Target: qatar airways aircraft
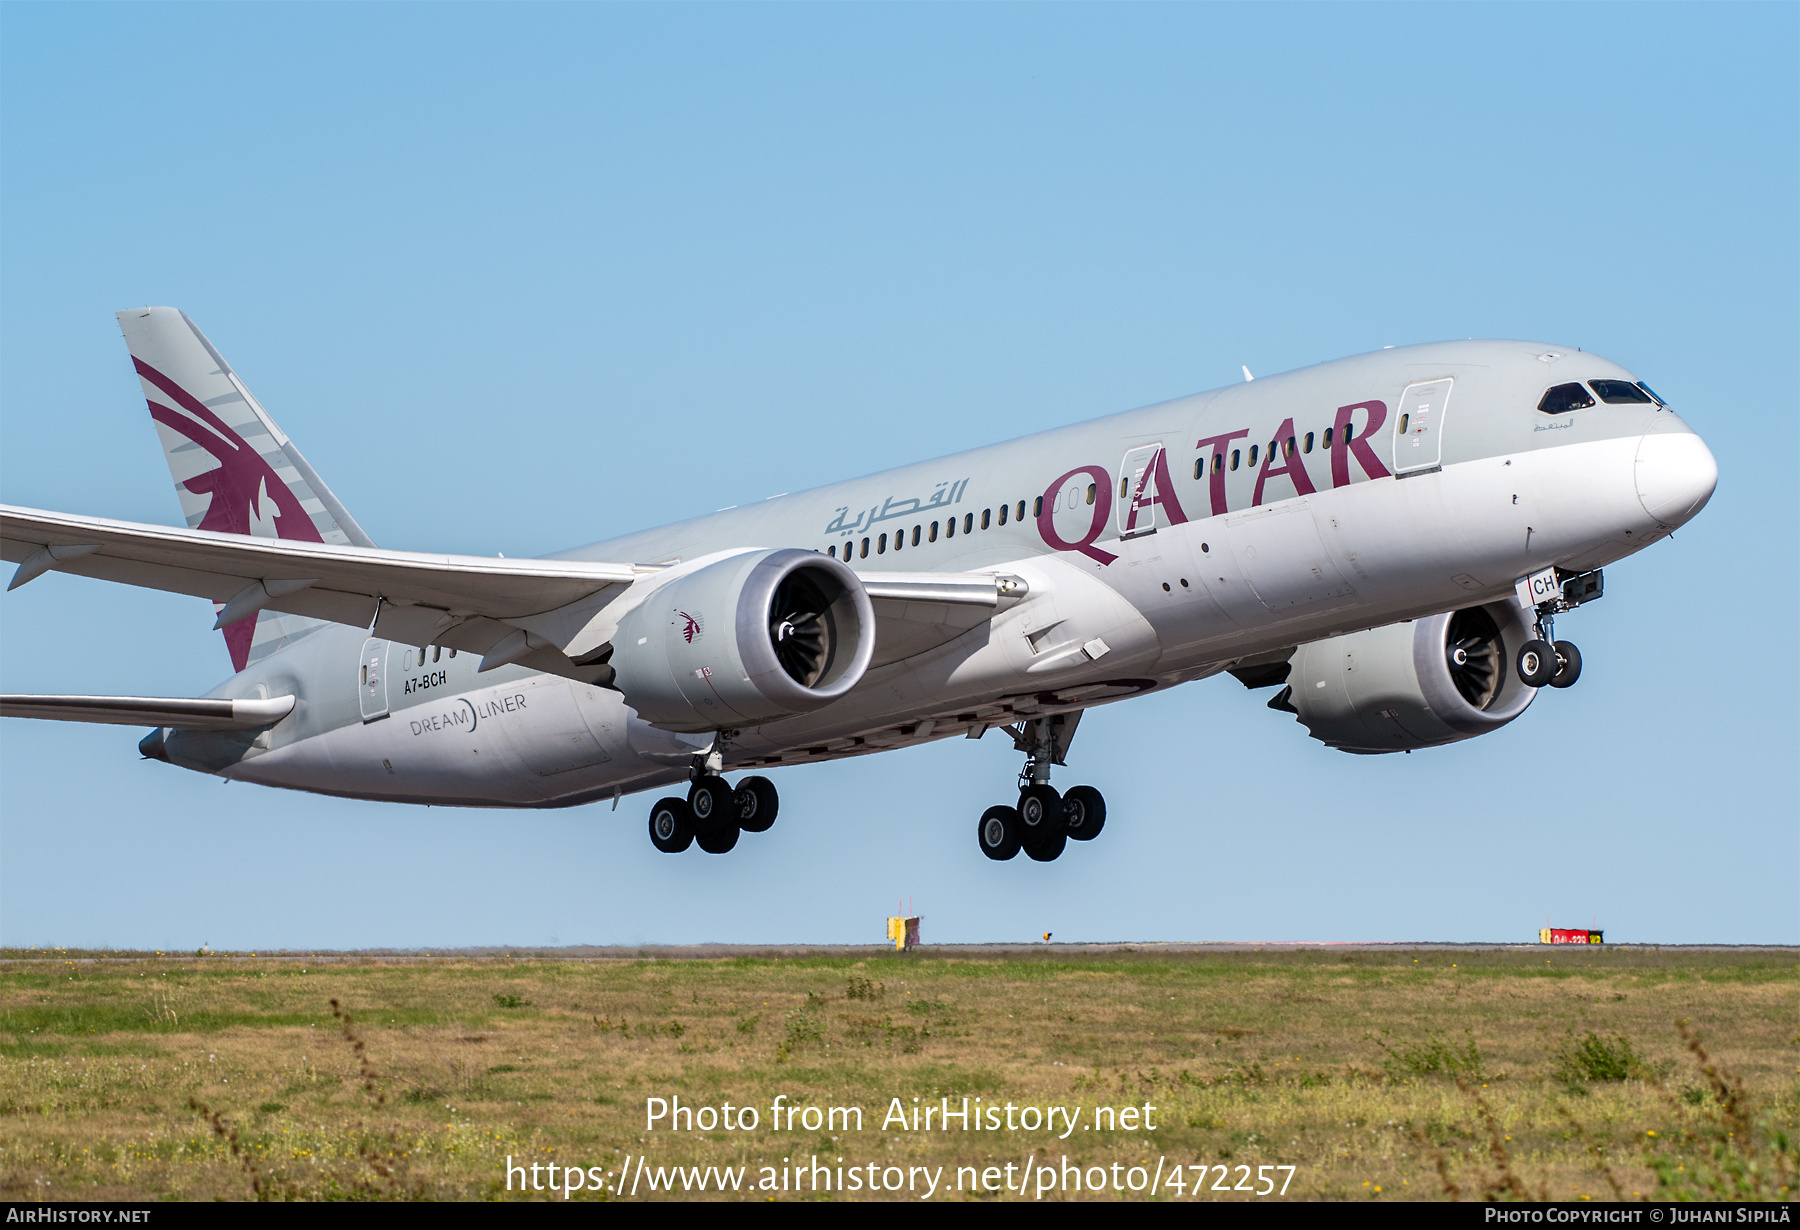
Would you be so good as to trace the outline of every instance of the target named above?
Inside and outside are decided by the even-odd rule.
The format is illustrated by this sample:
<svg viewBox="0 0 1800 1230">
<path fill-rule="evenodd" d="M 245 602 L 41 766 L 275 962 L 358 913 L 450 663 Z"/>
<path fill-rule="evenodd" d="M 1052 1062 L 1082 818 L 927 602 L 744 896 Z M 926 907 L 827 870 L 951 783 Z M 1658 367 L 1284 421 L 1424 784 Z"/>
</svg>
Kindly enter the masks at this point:
<svg viewBox="0 0 1800 1230">
<path fill-rule="evenodd" d="M 1714 491 L 1718 468 L 1705 443 L 1632 372 L 1570 346 L 1472 340 L 1389 349 L 1232 386 L 534 559 L 433 555 L 378 547 L 201 332 L 182 312 L 158 306 L 118 314 L 186 519 L 183 529 L 0 506 L 0 555 L 20 564 L 9 589 L 56 571 L 201 597 L 213 603 L 237 673 L 200 698 L 3 696 L 2 715 L 157 727 L 138 744 L 144 756 L 225 778 L 354 798 L 479 807 L 567 807 L 687 783 L 649 809 L 650 839 L 659 850 L 722 853 L 775 821 L 778 795 L 763 771 L 1000 730 L 1024 756 L 1017 799 L 985 810 L 974 828 L 987 857 L 1050 860 L 1103 829 L 1106 804 L 1094 787 L 1052 788 L 1085 709 L 1220 674 L 1279 691 L 1269 703 L 1330 747 L 1357 753 L 1412 751 L 1493 732 L 1580 675 L 1581 655 L 1552 631 L 1553 616 L 1602 595 L 1601 566 L 1646 548 L 1698 513 Z"/>
</svg>

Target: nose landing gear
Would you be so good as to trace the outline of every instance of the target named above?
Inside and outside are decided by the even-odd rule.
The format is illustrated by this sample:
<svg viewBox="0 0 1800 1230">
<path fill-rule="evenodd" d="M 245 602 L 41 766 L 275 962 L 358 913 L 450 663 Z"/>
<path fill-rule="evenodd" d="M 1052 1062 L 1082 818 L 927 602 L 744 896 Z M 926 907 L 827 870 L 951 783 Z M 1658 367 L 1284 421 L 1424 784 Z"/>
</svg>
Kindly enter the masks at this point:
<svg viewBox="0 0 1800 1230">
<path fill-rule="evenodd" d="M 1564 578 L 1552 598 L 1535 606 L 1537 636 L 1521 645 L 1517 655 L 1516 665 L 1520 682 L 1534 688 L 1548 687 L 1567 688 L 1578 682 L 1582 667 L 1581 653 L 1572 642 L 1554 639 L 1554 616 L 1603 595 L 1601 572 L 1595 571 Z M 1558 571 L 1556 575 L 1560 578 L 1566 575 Z"/>
<path fill-rule="evenodd" d="M 1008 860 L 1023 850 L 1033 861 L 1052 862 L 1064 852 L 1068 839 L 1091 840 L 1105 823 L 1105 802 L 1099 791 L 1089 786 L 1076 786 L 1063 796 L 1049 784 L 1052 764 L 1062 764 L 1080 714 L 1072 713 L 1029 720 L 1012 729 L 1015 747 L 1026 753 L 1026 763 L 1020 775 L 1020 796 L 1016 807 L 998 806 L 985 810 L 978 824 L 978 844 L 989 859 Z"/>
</svg>

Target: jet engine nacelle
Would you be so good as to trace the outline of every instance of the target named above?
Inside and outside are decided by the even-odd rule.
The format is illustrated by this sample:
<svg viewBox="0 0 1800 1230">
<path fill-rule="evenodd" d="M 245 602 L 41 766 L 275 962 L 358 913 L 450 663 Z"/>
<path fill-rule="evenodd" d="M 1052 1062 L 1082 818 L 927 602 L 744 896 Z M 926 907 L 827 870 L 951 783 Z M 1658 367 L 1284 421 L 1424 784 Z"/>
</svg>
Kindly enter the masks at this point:
<svg viewBox="0 0 1800 1230">
<path fill-rule="evenodd" d="M 703 566 L 660 585 L 620 620 L 613 642 L 614 683 L 637 714 L 655 726 L 674 731 L 703 732 L 730 729 L 809 712 L 845 695 L 864 675 L 874 650 L 875 623 L 871 602 L 854 572 L 840 561 L 801 549 L 747 551 Z"/>
<path fill-rule="evenodd" d="M 1496 730 L 1524 712 L 1537 692 L 1521 682 L 1511 666 L 1521 645 L 1533 635 L 1525 614 L 1515 603 L 1498 602 L 1301 645 L 1290 658 L 1287 688 L 1269 706 L 1293 712 L 1314 738 L 1346 752 L 1370 754 L 1410 750 L 1456 742 Z"/>
</svg>

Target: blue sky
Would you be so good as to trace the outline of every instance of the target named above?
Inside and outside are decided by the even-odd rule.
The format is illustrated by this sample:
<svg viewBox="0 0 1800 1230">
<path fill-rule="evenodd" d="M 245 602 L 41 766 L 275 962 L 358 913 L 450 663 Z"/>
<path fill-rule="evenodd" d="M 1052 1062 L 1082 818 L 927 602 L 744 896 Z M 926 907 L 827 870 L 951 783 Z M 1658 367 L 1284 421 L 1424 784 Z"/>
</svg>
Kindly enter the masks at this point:
<svg viewBox="0 0 1800 1230">
<path fill-rule="evenodd" d="M 1104 838 L 1049 865 L 982 859 L 973 821 L 1011 792 L 1018 758 L 997 736 L 778 774 L 783 819 L 727 858 L 656 855 L 643 832 L 648 799 L 555 813 L 429 810 L 321 799 L 233 784 L 135 759 L 136 730 L 0 723 L 0 943 L 263 947 L 739 941 L 877 942 L 897 897 L 911 897 L 931 939 L 1530 939 L 1546 919 L 1655 943 L 1800 941 L 1795 622 L 1800 301 L 1800 11 L 1790 5 L 1121 6 L 29 5 L 0 6 L 0 498 L 12 503 L 171 524 L 179 512 L 111 312 L 146 303 L 179 305 L 198 321 L 379 542 L 401 548 L 529 555 L 1227 383 L 1389 344 L 1472 336 L 1523 337 L 1596 350 L 1639 372 L 1705 435 L 1722 467 L 1713 504 L 1674 539 L 1607 570 L 1607 597 L 1557 625 L 1584 650 L 1584 680 L 1493 736 L 1415 756 L 1349 757 L 1323 748 L 1228 677 L 1092 712 L 1057 783 L 1100 785 L 1113 809 Z M 6 690 L 195 695 L 230 672 L 205 603 L 52 575 L 0 600 L 0 686 Z"/>
</svg>

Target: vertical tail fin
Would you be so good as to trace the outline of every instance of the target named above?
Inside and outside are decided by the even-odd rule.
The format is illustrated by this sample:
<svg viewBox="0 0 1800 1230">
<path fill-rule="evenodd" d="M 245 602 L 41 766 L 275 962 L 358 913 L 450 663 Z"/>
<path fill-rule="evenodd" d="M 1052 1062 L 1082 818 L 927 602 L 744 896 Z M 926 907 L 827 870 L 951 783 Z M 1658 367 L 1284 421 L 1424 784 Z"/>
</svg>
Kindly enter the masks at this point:
<svg viewBox="0 0 1800 1230">
<path fill-rule="evenodd" d="M 294 540 L 374 546 L 371 540 L 209 341 L 184 313 L 169 307 L 149 307 L 116 313 L 166 456 L 186 522 L 192 528 Z M 222 629 L 236 670 L 320 625 L 298 617 L 259 611 Z"/>
</svg>

